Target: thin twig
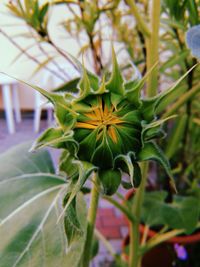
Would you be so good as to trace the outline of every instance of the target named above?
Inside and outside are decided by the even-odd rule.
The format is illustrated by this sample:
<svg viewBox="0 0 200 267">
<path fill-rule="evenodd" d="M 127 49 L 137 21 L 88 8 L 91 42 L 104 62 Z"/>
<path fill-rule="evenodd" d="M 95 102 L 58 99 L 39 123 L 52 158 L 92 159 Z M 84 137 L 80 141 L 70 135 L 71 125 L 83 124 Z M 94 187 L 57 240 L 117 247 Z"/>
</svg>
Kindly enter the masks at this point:
<svg viewBox="0 0 200 267">
<path fill-rule="evenodd" d="M 5 32 L 1 29 L 0 28 L 0 33 L 5 37 L 18 49 L 25 55 L 34 62 L 38 65 L 41 65 L 41 62 L 34 57 L 25 50 L 13 39 Z M 56 75 L 60 80 L 65 81 L 65 79 L 53 70 L 48 67 L 49 66 L 44 66 L 44 70 L 45 69 L 54 75 Z"/>
<path fill-rule="evenodd" d="M 54 47 L 57 52 L 65 58 L 68 62 L 68 63 L 72 64 L 72 65 L 79 73 L 79 70 L 75 63 L 74 63 L 66 53 L 65 51 L 60 48 L 51 40 L 49 36 L 48 37 L 48 41 L 47 41 L 50 45 Z"/>
<path fill-rule="evenodd" d="M 68 79 L 70 78 L 68 74 L 66 73 L 64 69 L 59 66 L 59 65 L 53 58 L 49 57 L 49 55 L 44 49 L 41 43 L 40 44 L 40 40 L 38 41 L 34 38 L 32 31 L 28 26 L 28 29 L 30 29 L 30 32 L 33 38 L 34 39 L 35 39 L 36 47 L 37 45 L 39 49 L 42 53 L 43 54 L 47 57 L 47 59 L 51 61 L 61 74 L 62 72 L 66 77 L 63 79 L 67 78 Z"/>
</svg>

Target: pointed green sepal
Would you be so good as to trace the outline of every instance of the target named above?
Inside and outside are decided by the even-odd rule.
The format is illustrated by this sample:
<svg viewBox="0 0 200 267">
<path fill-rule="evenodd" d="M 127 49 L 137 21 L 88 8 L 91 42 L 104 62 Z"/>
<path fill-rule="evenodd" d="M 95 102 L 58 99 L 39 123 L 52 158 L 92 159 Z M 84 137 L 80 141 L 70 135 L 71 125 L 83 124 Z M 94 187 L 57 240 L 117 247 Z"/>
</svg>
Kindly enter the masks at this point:
<svg viewBox="0 0 200 267">
<path fill-rule="evenodd" d="M 102 140 L 98 147 L 95 150 L 92 156 L 92 158 L 91 160 L 93 164 L 103 169 L 108 169 L 113 167 L 113 155 L 108 141 L 106 136 L 103 136 Z"/>
<path fill-rule="evenodd" d="M 95 75 L 89 71 L 87 70 L 86 70 L 88 78 L 89 78 L 91 88 L 95 91 L 97 91 L 99 87 L 99 78 Z M 81 64 L 79 60 L 70 54 L 68 52 L 67 55 L 70 59 L 71 61 L 75 63 L 79 72 L 83 75 L 84 75 L 84 71 L 85 69 L 83 65 Z"/>
<path fill-rule="evenodd" d="M 44 147 L 49 146 L 56 148 L 66 148 L 66 143 L 75 143 L 73 144 L 77 147 L 76 151 L 78 148 L 78 143 L 74 140 L 72 131 L 67 132 L 67 134 L 64 133 L 62 129 L 52 128 L 50 128 L 40 135 L 40 136 L 34 143 L 32 146 L 31 151 L 36 151 L 34 150 L 40 149 Z"/>
<path fill-rule="evenodd" d="M 84 234 L 85 226 L 87 220 L 87 216 L 85 211 L 86 209 L 86 204 L 84 200 L 83 194 L 79 193 L 78 193 L 69 206 L 65 213 L 64 220 L 64 227 L 67 238 L 68 244 L 68 249 L 75 242 L 79 240 Z M 68 201 L 68 197 L 66 196 L 63 202 L 64 207 Z"/>
<path fill-rule="evenodd" d="M 116 57 L 116 55 L 113 47 L 112 49 L 112 71 L 111 76 L 109 80 L 106 84 L 106 89 L 108 89 L 111 93 L 120 94 L 118 95 L 123 95 L 125 94 L 124 81 L 119 67 Z"/>
<path fill-rule="evenodd" d="M 130 152 L 126 155 L 120 155 L 115 158 L 115 166 L 121 169 L 123 172 L 128 173 L 129 177 L 130 175 L 130 180 L 132 187 L 137 187 L 140 185 L 141 179 L 141 173 L 139 165 L 136 163 L 135 158 L 135 153 L 131 152 Z"/>
<path fill-rule="evenodd" d="M 61 155 L 59 161 L 59 173 L 66 177 L 68 181 L 73 180 L 77 181 L 79 173 L 79 169 L 77 164 L 75 163 L 75 159 L 68 150 L 64 150 Z"/>
<path fill-rule="evenodd" d="M 146 124 L 143 120 L 142 124 L 143 128 L 142 133 L 142 143 L 144 146 L 144 142 L 147 141 L 157 138 L 162 137 L 166 136 L 165 135 L 164 131 L 161 128 L 162 124 L 166 121 L 175 117 L 177 116 L 175 114 L 164 119 L 157 120 L 149 124 Z"/>
<path fill-rule="evenodd" d="M 78 100 L 84 99 L 86 97 L 90 94 L 91 94 L 90 82 L 89 78 L 87 74 L 87 72 L 83 64 L 83 74 L 79 84 L 80 93 L 80 97 L 79 95 Z"/>
<path fill-rule="evenodd" d="M 105 74 L 102 79 L 101 84 L 98 90 L 94 92 L 96 93 L 94 94 L 103 94 L 109 91 L 106 89 Z"/>
<path fill-rule="evenodd" d="M 121 175 L 120 171 L 116 170 L 102 170 L 104 171 L 99 171 L 99 178 L 103 186 L 104 192 L 104 194 L 109 195 L 113 195 L 117 190 L 121 182 Z"/>
<path fill-rule="evenodd" d="M 157 100 L 158 99 L 152 98 L 150 99 L 144 99 L 142 100 L 142 104 L 140 108 L 142 115 L 145 121 L 149 122 L 150 121 L 154 120 L 155 118 L 155 104 Z"/>
<path fill-rule="evenodd" d="M 78 178 L 76 179 L 71 180 L 71 181 L 69 184 L 68 190 L 67 192 L 68 198 L 65 204 L 64 210 L 63 211 L 60 216 L 59 215 L 58 221 L 63 217 L 69 206 L 75 197 L 81 190 L 87 179 L 91 174 L 93 171 L 97 170 L 97 167 L 96 167 L 92 164 L 91 163 L 82 161 L 75 160 L 71 162 L 76 165 L 77 165 L 76 168 L 78 168 Z"/>
<path fill-rule="evenodd" d="M 172 85 L 174 86 L 172 86 L 166 90 L 162 92 L 155 97 L 154 98 L 155 101 L 154 106 L 154 110 L 156 114 L 162 112 L 165 108 L 166 106 L 170 104 L 176 99 L 178 94 L 174 92 L 178 91 L 180 95 L 180 85 L 181 83 L 188 75 L 198 64 L 198 63 L 193 66 Z"/>
</svg>

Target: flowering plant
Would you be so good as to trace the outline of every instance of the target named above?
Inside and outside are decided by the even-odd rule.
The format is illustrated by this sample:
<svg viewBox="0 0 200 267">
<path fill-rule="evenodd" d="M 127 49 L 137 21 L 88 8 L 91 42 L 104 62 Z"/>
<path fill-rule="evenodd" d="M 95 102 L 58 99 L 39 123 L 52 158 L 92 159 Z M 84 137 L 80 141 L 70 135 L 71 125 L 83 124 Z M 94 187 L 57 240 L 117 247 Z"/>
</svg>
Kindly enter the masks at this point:
<svg viewBox="0 0 200 267">
<path fill-rule="evenodd" d="M 152 1 L 151 28 L 143 20 L 135 1 L 126 0 L 127 13 L 136 18 L 138 33 L 146 47 L 142 49 L 146 61 L 144 68 L 147 74 L 141 79 L 136 67 L 132 66 L 136 74 L 130 81 L 125 79 L 119 66 L 113 48 L 112 57 L 112 72 L 100 78 L 90 72 L 76 60 L 62 50 L 51 40 L 48 27 L 48 12 L 51 7 L 48 3 L 40 6 L 39 1 L 27 1 L 23 4 L 18 0 L 16 5 L 12 0 L 7 7 L 18 17 L 23 19 L 34 31 L 39 49 L 47 57 L 43 63 L 31 55 L 27 49 L 21 49 L 14 39 L 10 40 L 19 50 L 39 65 L 39 70 L 42 66 L 55 75 L 53 70 L 48 67 L 47 63 L 52 62 L 58 67 L 56 75 L 63 79 L 59 66 L 45 51 L 41 43 L 45 42 L 76 67 L 81 74 L 81 78 L 76 79 L 70 85 L 70 90 L 74 92 L 70 94 L 68 84 L 64 83 L 61 89 L 50 92 L 36 86 L 31 86 L 46 97 L 54 106 L 55 126 L 46 130 L 33 144 L 31 150 L 38 153 L 27 153 L 30 144 L 19 146 L 0 156 L 0 200 L 2 204 L 0 210 L 0 234 L 1 238 L 0 251 L 0 267 L 11 266 L 59 266 L 88 267 L 93 254 L 95 222 L 99 197 L 103 197 L 112 203 L 124 213 L 130 222 L 130 238 L 129 263 L 124 262 L 121 256 L 117 255 L 102 235 L 95 231 L 95 233 L 104 243 L 114 258 L 117 266 L 139 267 L 143 257 L 151 248 L 168 239 L 181 233 L 190 233 L 199 226 L 199 211 L 197 199 L 191 197 L 186 201 L 181 197 L 175 195 L 173 203 L 166 203 L 167 192 L 145 192 L 149 160 L 156 160 L 163 166 L 167 175 L 171 192 L 176 190 L 168 160 L 158 145 L 156 139 L 166 136 L 161 126 L 166 120 L 170 119 L 180 106 L 187 102 L 191 95 L 195 95 L 200 88 L 195 87 L 189 94 L 180 92 L 179 84 L 193 68 L 188 70 L 172 87 L 162 93 L 156 94 L 158 87 L 158 52 L 160 4 L 159 0 Z M 89 39 L 94 61 L 94 68 L 99 77 L 103 72 L 103 66 L 101 60 L 101 34 L 95 43 L 95 27 L 100 15 L 116 8 L 120 1 L 110 1 L 102 7 L 98 6 L 98 1 L 57 1 L 51 3 L 56 4 L 76 5 L 82 12 L 80 18 L 72 11 L 74 15 L 78 34 L 80 29 L 85 29 Z M 153 238 L 140 243 L 139 226 L 141 220 L 149 226 L 164 224 L 164 228 Z M 126 201 L 121 205 L 112 195 L 118 191 L 120 184 L 126 188 L 134 188 L 136 193 L 132 204 Z M 59 163 L 58 171 L 56 172 L 48 152 L 40 149 L 47 146 L 62 149 L 62 153 Z M 87 210 L 83 195 L 90 180 L 91 201 Z M 179 97 L 181 98 L 164 114 L 165 107 Z M 71 31 L 71 21 L 65 26 Z M 130 179 L 124 179 L 127 173 Z M 144 6 L 149 6 L 145 0 Z M 145 93 L 142 92 L 145 83 Z M 1 30 L 2 35 L 8 36 Z"/>
</svg>

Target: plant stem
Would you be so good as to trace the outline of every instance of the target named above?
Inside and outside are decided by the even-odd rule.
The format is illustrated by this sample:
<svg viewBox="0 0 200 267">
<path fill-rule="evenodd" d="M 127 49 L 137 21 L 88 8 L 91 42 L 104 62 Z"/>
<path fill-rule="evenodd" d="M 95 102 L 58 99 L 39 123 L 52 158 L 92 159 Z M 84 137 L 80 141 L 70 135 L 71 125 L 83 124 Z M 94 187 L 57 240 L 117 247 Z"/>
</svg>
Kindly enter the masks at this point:
<svg viewBox="0 0 200 267">
<path fill-rule="evenodd" d="M 150 33 L 149 29 L 143 19 L 138 10 L 136 5 L 135 0 L 126 0 L 126 3 L 129 5 L 131 13 L 132 13 L 135 18 L 139 28 L 140 28 L 140 30 L 144 35 L 145 36 L 150 37 Z"/>
<path fill-rule="evenodd" d="M 158 62 L 159 58 L 159 35 L 160 19 L 160 15 L 161 5 L 160 0 L 153 0 L 150 20 L 151 24 L 151 34 L 149 38 L 146 38 L 147 58 L 147 70 L 150 70 L 155 63 Z M 153 96 L 157 93 L 158 85 L 158 66 L 156 66 L 152 72 L 148 77 L 147 82 L 147 94 L 149 97 Z"/>
<path fill-rule="evenodd" d="M 119 201 L 118 201 L 113 198 L 109 196 L 105 196 L 107 195 L 103 196 L 103 198 L 112 204 L 122 212 L 130 221 L 134 222 L 136 219 L 130 210 L 124 205 L 119 203 Z"/>
<path fill-rule="evenodd" d="M 140 186 L 136 192 L 135 196 L 134 197 L 134 201 L 132 209 L 132 211 L 134 215 L 137 219 L 138 220 L 133 223 L 131 223 L 130 230 L 130 247 L 129 262 L 129 266 L 132 267 L 140 267 L 141 265 L 141 258 L 139 248 L 140 250 L 140 240 L 139 227 L 140 221 L 141 211 L 143 200 L 146 182 L 147 181 L 148 163 L 144 162 L 142 166 L 142 181 Z"/>
<path fill-rule="evenodd" d="M 99 178 L 97 174 L 98 173 L 94 173 L 93 186 L 92 185 L 91 195 L 90 204 L 88 212 L 88 222 L 86 240 L 84 250 L 82 266 L 85 267 L 89 267 L 90 259 L 91 255 L 92 247 L 93 236 L 96 218 L 96 215 L 98 206 L 99 194 L 99 184 L 100 186 Z"/>
<path fill-rule="evenodd" d="M 103 70 L 103 66 L 101 60 L 101 59 L 98 54 L 97 49 L 96 51 L 95 45 L 94 43 L 92 33 L 91 35 L 88 31 L 87 35 L 88 34 L 90 46 L 92 51 L 93 59 L 94 63 L 94 67 L 96 74 L 100 75 L 101 73 L 102 68 Z"/>
</svg>

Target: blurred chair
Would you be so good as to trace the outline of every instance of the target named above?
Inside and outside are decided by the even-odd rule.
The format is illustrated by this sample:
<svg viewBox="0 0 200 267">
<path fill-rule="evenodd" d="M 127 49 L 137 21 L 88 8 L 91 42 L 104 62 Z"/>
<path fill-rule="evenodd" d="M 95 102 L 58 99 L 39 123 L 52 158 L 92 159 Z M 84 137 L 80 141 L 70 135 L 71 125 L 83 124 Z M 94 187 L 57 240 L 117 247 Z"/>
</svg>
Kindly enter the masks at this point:
<svg viewBox="0 0 200 267">
<path fill-rule="evenodd" d="M 18 85 L 17 81 L 5 75 L 1 74 L 0 75 L 0 86 L 2 90 L 3 102 L 8 130 L 9 133 L 11 134 L 15 133 L 15 127 L 14 114 L 15 116 L 16 122 L 21 122 L 21 115 L 19 102 L 18 91 Z M 14 113 L 13 115 L 13 111 L 14 109 Z"/>
<path fill-rule="evenodd" d="M 53 113 L 53 105 L 49 102 L 46 101 L 48 100 L 41 95 L 41 94 L 36 91 L 35 92 L 35 99 L 34 120 L 34 130 L 36 133 L 39 132 L 40 128 L 40 123 L 42 110 L 45 109 L 47 110 L 47 115 L 48 125 L 52 125 Z M 58 87 L 64 83 L 63 81 L 62 81 L 57 77 L 49 72 L 46 71 L 46 72 L 42 74 L 41 83 L 40 83 L 42 88 L 48 91 L 50 91 Z M 69 80 L 79 76 L 79 74 L 77 70 L 70 64 L 59 64 L 59 67 L 68 75 L 68 79 L 66 76 L 65 78 L 65 82 L 68 82 Z M 59 71 L 53 67 L 50 68 L 55 71 Z"/>
</svg>

